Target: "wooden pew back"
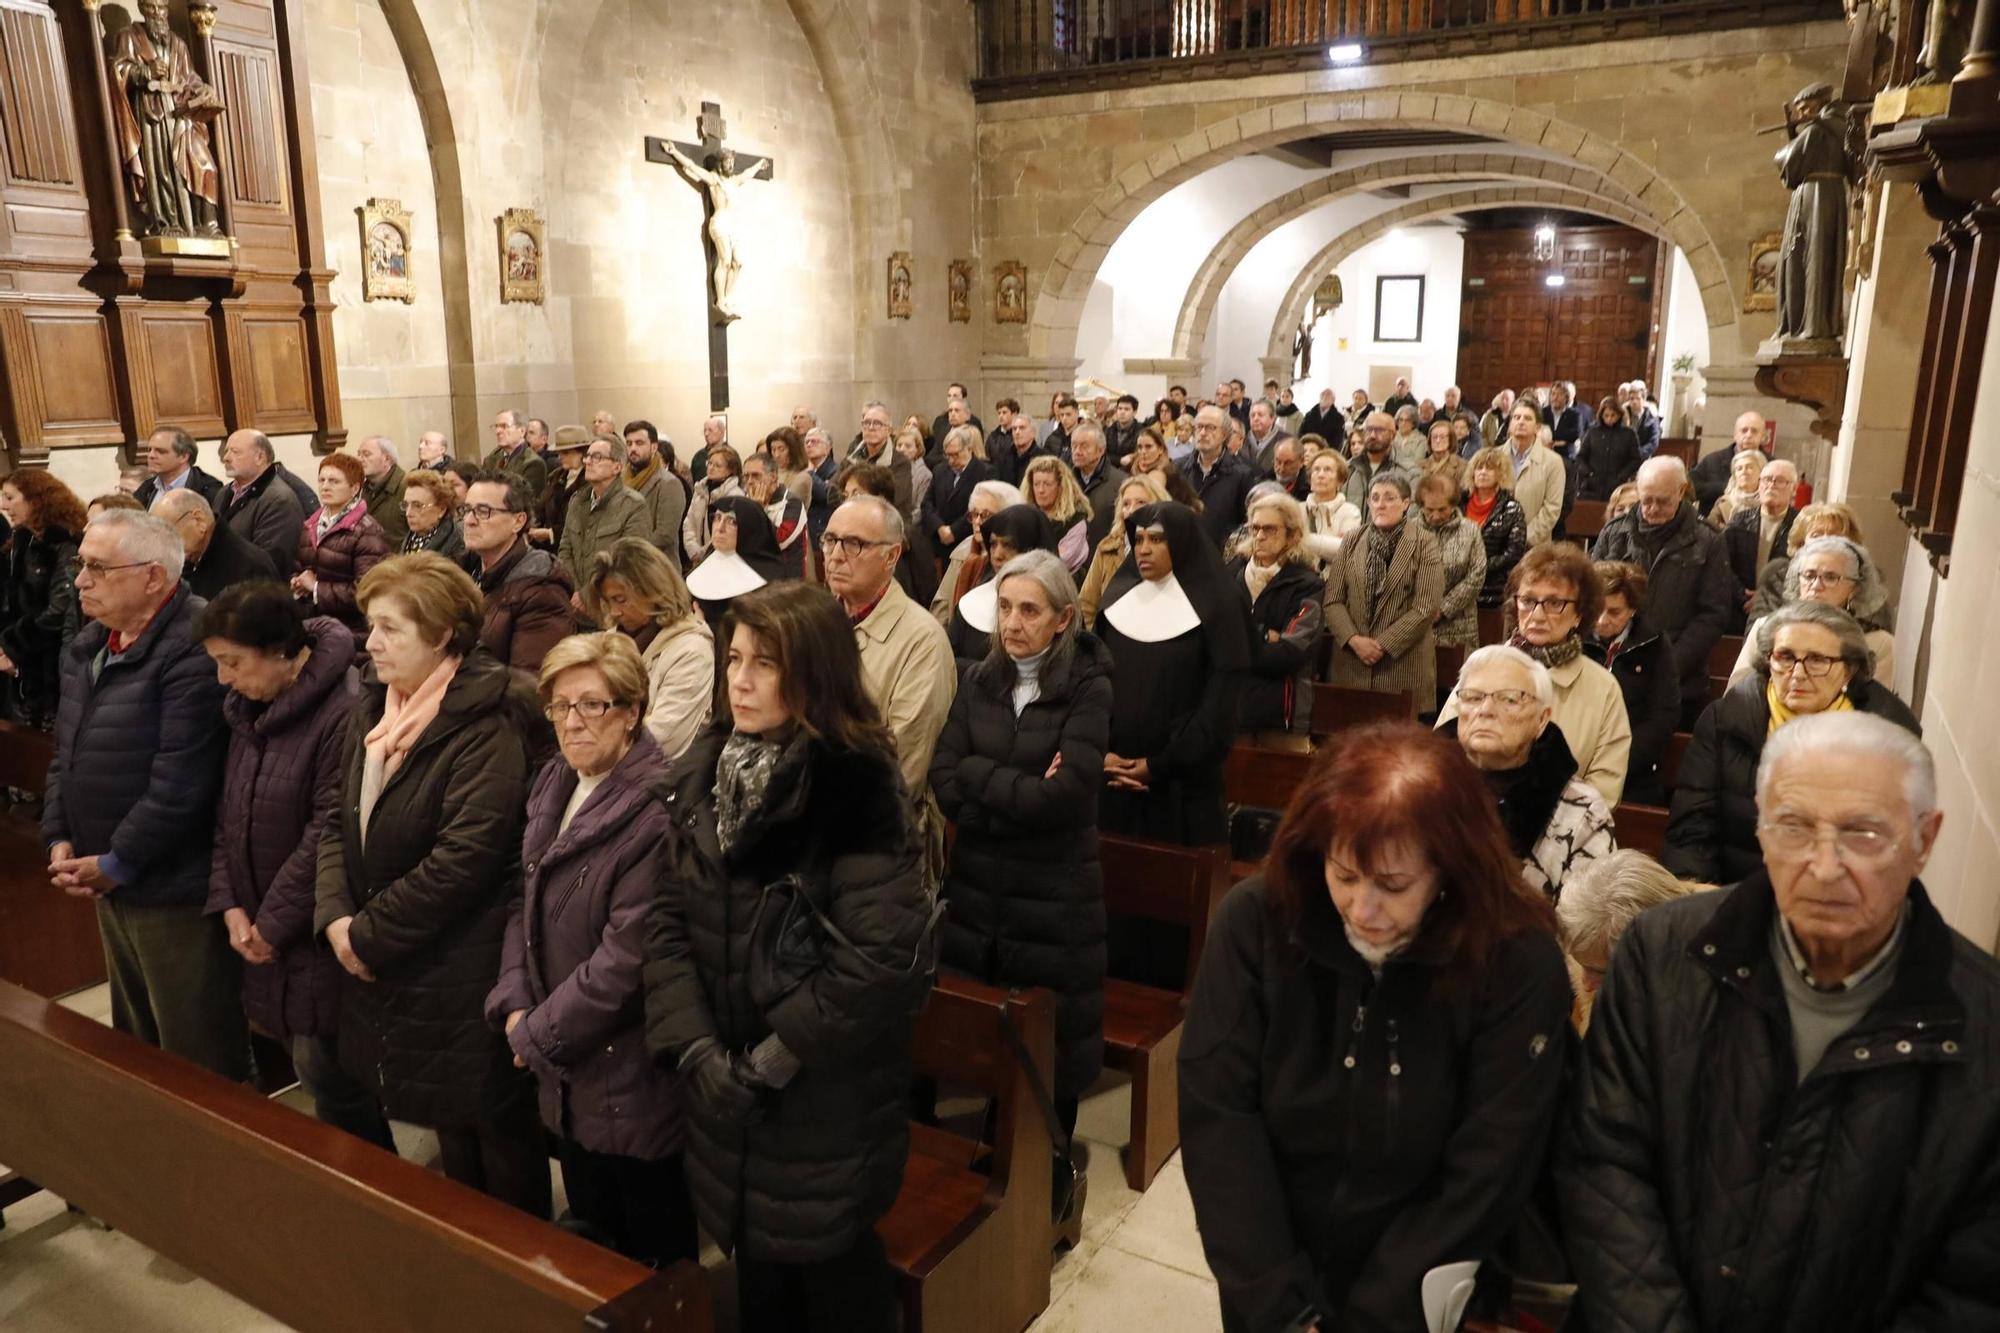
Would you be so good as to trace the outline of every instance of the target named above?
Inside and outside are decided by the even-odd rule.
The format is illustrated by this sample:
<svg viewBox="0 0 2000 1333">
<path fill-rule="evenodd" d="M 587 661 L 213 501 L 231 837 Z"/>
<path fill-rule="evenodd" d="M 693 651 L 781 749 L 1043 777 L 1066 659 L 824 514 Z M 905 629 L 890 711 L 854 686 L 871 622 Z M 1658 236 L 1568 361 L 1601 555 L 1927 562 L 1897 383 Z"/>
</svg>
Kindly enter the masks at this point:
<svg viewBox="0 0 2000 1333">
<path fill-rule="evenodd" d="M 1564 528 L 1568 537 L 1588 549 L 1594 540 L 1601 532 L 1606 521 L 1606 501 L 1578 499 L 1573 505 L 1570 514 L 1564 519 Z"/>
<path fill-rule="evenodd" d="M 1663 854 L 1669 811 L 1660 807 L 1621 803 L 1613 809 L 1614 834 L 1619 848 L 1639 850 L 1657 859 Z"/>
<path fill-rule="evenodd" d="M 1189 937 L 1185 984 L 1191 984 L 1204 948 L 1209 921 L 1227 887 L 1227 849 L 1219 846 L 1191 848 L 1100 834 L 1100 858 L 1103 874 L 1105 906 L 1108 914 L 1132 916 L 1186 926 Z"/>
<path fill-rule="evenodd" d="M 1288 807 L 1293 793 L 1304 780 L 1315 758 L 1314 754 L 1275 750 L 1239 743 L 1232 747 L 1225 766 L 1225 795 L 1228 803 L 1282 810 Z"/>
<path fill-rule="evenodd" d="M 302 1333 L 429 1333 L 442 1328 L 476 1328 L 485 1333 L 542 1333 L 562 1329 L 702 1333 L 710 1328 L 709 1294 L 698 1268 L 684 1263 L 660 1274 L 578 1238 L 12 985 L 0 983 L 0 1113 L 0 1159 L 86 1211 Z"/>
<path fill-rule="evenodd" d="M 1310 730 L 1315 739 L 1333 735 L 1345 730 L 1380 721 L 1407 721 L 1415 718 L 1415 702 L 1410 691 L 1390 693 L 1316 682 L 1313 687 L 1313 708 Z"/>
<path fill-rule="evenodd" d="M 104 980 L 103 956 L 92 901 L 67 895 L 49 884 L 39 822 L 39 808 L 0 803 L 0 978 L 51 998 Z M 0 721 L 0 785 L 41 795 L 54 751 L 53 736 L 35 729 Z"/>
</svg>

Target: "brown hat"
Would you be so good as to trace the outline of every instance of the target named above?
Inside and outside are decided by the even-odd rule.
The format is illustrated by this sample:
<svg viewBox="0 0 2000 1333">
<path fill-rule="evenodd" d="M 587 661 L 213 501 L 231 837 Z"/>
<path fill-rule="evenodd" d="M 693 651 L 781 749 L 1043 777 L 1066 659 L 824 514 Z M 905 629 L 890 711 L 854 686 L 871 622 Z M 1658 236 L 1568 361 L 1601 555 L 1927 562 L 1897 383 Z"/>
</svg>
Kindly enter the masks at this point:
<svg viewBox="0 0 2000 1333">
<path fill-rule="evenodd" d="M 592 432 L 585 427 L 577 425 L 565 425 L 557 428 L 554 435 L 553 448 L 558 451 L 586 448 L 593 438 Z"/>
</svg>

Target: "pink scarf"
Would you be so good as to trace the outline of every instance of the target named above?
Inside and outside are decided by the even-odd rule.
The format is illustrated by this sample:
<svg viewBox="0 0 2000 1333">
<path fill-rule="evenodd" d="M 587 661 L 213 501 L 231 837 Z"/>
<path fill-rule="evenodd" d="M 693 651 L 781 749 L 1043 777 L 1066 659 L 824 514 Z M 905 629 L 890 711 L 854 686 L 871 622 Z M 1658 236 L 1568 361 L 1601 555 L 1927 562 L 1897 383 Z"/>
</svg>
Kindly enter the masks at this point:
<svg viewBox="0 0 2000 1333">
<path fill-rule="evenodd" d="M 438 715 L 443 697 L 463 659 L 447 655 L 415 691 L 407 694 L 393 685 L 387 689 L 384 711 L 380 721 L 366 734 L 361 819 L 365 830 L 384 785 L 400 766 L 411 749 Z"/>
</svg>

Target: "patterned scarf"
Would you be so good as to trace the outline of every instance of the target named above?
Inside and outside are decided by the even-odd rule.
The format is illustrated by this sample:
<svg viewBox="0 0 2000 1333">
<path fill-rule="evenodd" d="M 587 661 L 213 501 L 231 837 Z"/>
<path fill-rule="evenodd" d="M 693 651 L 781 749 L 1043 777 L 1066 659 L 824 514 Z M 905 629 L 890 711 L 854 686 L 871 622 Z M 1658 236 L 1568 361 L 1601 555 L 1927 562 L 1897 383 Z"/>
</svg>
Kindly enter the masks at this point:
<svg viewBox="0 0 2000 1333">
<path fill-rule="evenodd" d="M 1375 613 L 1387 583 L 1390 566 L 1396 546 L 1402 536 L 1408 518 L 1406 513 L 1404 520 L 1393 527 L 1386 529 L 1370 525 L 1366 559 L 1366 581 L 1369 597 L 1369 607 L 1371 619 Z"/>
<path fill-rule="evenodd" d="M 785 741 L 768 740 L 750 733 L 734 731 L 724 743 L 718 762 L 715 793 L 718 840 L 724 853 L 732 850 L 744 827 L 762 811 L 774 773 L 789 747 Z M 794 740 L 803 740 L 802 731 Z"/>
<path fill-rule="evenodd" d="M 1517 631 L 1509 640 L 1509 645 L 1518 649 L 1551 670 L 1558 669 L 1576 660 L 1582 651 L 1582 644 L 1579 635 L 1574 631 L 1564 639 L 1552 645 L 1533 645 Z"/>
</svg>

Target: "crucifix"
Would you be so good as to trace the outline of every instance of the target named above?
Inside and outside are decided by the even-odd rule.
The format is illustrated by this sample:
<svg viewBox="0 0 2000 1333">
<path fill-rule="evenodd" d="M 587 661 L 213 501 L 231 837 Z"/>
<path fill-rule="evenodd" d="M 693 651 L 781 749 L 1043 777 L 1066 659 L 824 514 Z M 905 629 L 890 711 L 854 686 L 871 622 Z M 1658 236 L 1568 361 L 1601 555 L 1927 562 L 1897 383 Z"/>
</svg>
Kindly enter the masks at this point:
<svg viewBox="0 0 2000 1333">
<path fill-rule="evenodd" d="M 722 142 L 726 132 L 719 103 L 703 102 L 698 122 L 699 143 L 684 144 L 649 136 L 644 140 L 647 161 L 674 164 L 689 183 L 702 190 L 706 206 L 705 245 L 709 271 L 709 341 L 712 411 L 723 412 L 729 407 L 727 327 L 740 315 L 734 304 L 736 282 L 742 270 L 735 205 L 739 193 L 749 181 L 773 179 L 773 163 L 769 157 L 739 156 Z"/>
</svg>

